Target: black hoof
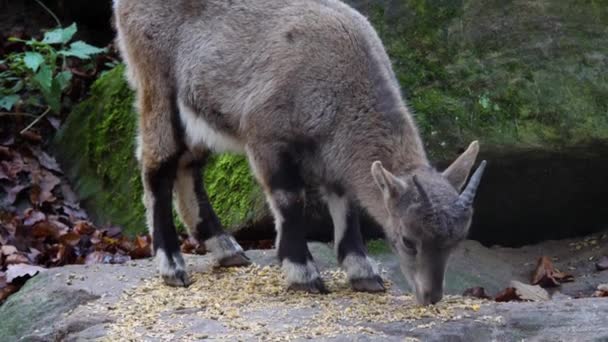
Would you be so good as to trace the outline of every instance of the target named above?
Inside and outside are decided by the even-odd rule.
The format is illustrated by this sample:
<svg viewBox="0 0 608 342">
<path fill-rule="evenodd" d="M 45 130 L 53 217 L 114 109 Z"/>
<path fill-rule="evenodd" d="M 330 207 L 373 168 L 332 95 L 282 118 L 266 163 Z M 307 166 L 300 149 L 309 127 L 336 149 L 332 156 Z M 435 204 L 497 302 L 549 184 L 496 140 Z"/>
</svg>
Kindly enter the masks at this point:
<svg viewBox="0 0 608 342">
<path fill-rule="evenodd" d="M 163 275 L 162 277 L 165 284 L 170 286 L 179 287 L 186 287 L 190 285 L 191 283 L 188 276 L 187 272 L 183 270 L 177 270 L 171 275 Z"/>
<path fill-rule="evenodd" d="M 320 277 L 308 283 L 295 283 L 288 286 L 288 291 L 301 291 L 316 294 L 325 294 L 329 293 L 329 291 L 324 284 Z"/>
<path fill-rule="evenodd" d="M 247 266 L 251 265 L 251 261 L 243 252 L 239 252 L 239 253 L 224 258 L 218 261 L 220 267 L 236 267 Z"/>
<path fill-rule="evenodd" d="M 368 278 L 353 279 L 349 282 L 351 282 L 351 286 L 354 291 L 363 292 L 375 293 L 382 292 L 386 291 L 382 278 L 379 276 L 374 276 L 376 277 Z"/>
</svg>

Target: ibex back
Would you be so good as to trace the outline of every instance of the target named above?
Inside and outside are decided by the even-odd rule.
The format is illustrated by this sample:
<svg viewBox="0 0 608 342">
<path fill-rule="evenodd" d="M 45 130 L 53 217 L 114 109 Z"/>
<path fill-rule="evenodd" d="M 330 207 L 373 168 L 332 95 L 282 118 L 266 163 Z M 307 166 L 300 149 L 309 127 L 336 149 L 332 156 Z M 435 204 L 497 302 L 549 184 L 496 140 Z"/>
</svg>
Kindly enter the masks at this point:
<svg viewBox="0 0 608 342">
<path fill-rule="evenodd" d="M 475 161 L 479 145 L 475 142 L 442 174 L 431 168 L 415 125 L 401 95 L 390 62 L 377 35 L 364 16 L 337 0 L 115 0 L 119 48 L 127 65 L 129 82 L 136 90 L 139 115 L 138 157 L 141 167 L 147 219 L 162 276 L 168 285 L 185 286 L 189 283 L 172 220 L 171 201 L 174 195 L 177 211 L 193 237 L 204 243 L 222 266 L 248 265 L 249 261 L 238 244 L 223 229 L 208 200 L 200 172 L 209 153 L 231 151 L 245 153 L 254 174 L 265 193 L 276 224 L 278 255 L 290 289 L 318 292 L 326 291 L 306 244 L 305 189 L 319 188 L 333 218 L 336 255 L 355 291 L 384 291 L 383 282 L 366 254 L 357 214 L 363 209 L 382 226 L 420 303 L 434 303 L 442 298 L 444 272 L 449 253 L 466 235 L 472 215 L 472 201 L 484 167 L 480 167 L 463 192 L 459 194 Z"/>
</svg>

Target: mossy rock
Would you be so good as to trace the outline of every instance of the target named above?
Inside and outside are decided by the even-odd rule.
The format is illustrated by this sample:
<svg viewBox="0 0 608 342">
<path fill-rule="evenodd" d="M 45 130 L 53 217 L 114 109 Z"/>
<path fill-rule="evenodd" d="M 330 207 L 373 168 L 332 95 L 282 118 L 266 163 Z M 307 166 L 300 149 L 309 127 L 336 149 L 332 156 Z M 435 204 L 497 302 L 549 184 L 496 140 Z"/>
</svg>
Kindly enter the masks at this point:
<svg viewBox="0 0 608 342">
<path fill-rule="evenodd" d="M 75 108 L 55 138 L 53 148 L 82 202 L 94 220 L 101 225 L 118 225 L 124 227 L 127 233 L 132 234 L 145 232 L 144 209 L 141 198 L 142 192 L 140 173 L 134 154 L 137 115 L 133 108 L 134 95 L 124 80 L 124 66 L 119 66 L 100 77 L 92 87 L 91 96 Z M 250 224 L 260 217 L 264 210 L 264 202 L 260 191 L 250 173 L 246 160 L 241 156 L 221 155 L 211 158 L 205 173 L 205 182 L 212 203 L 224 225 L 231 230 Z"/>
<path fill-rule="evenodd" d="M 369 16 L 380 35 L 393 62 L 397 76 L 424 135 L 432 157 L 437 160 L 451 159 L 455 153 L 473 139 L 480 139 L 486 149 L 514 150 L 523 149 L 553 150 L 608 140 L 608 26 L 608 0 L 508 0 L 418 0 L 364 1 L 351 1 Z"/>
</svg>

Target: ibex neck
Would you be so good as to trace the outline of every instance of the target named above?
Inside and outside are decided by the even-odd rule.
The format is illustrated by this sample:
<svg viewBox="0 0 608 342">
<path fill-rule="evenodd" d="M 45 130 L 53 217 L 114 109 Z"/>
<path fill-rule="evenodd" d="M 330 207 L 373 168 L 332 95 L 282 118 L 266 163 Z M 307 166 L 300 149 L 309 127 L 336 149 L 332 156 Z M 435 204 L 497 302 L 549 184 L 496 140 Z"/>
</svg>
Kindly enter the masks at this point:
<svg viewBox="0 0 608 342">
<path fill-rule="evenodd" d="M 392 173 L 396 176 L 403 179 L 409 178 L 417 169 L 430 167 L 427 157 L 415 127 L 407 137 L 399 137 L 389 146 L 379 146 L 361 159 L 354 171 L 356 180 L 353 185 L 354 193 L 362 207 L 385 229 L 388 227 L 388 217 L 384 201 L 383 196 L 372 175 L 371 170 L 371 166 L 374 161 L 378 160 L 382 163 L 384 168 Z"/>
</svg>

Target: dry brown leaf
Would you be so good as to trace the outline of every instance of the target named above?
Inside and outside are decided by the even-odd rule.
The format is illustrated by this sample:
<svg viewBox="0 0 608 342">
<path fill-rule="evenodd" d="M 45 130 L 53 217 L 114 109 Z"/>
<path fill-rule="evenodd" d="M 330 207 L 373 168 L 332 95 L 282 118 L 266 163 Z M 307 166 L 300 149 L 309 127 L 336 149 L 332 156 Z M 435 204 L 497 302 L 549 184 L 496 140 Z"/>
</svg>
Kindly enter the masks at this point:
<svg viewBox="0 0 608 342">
<path fill-rule="evenodd" d="M 17 252 L 6 256 L 5 261 L 4 261 L 6 265 L 25 264 L 29 263 L 29 260 L 26 255 L 20 254 L 22 253 Z"/>
<path fill-rule="evenodd" d="M 33 226 L 31 230 L 31 236 L 35 239 L 45 239 L 51 237 L 55 239 L 60 235 L 58 230 L 56 226 L 49 221 L 45 220 L 38 223 Z"/>
<path fill-rule="evenodd" d="M 93 226 L 87 221 L 77 221 L 74 226 L 73 228 L 74 232 L 80 235 L 88 235 L 92 234 L 95 230 Z"/>
<path fill-rule="evenodd" d="M 151 244 L 151 239 L 149 235 L 138 235 L 136 238 L 135 243 L 137 248 L 148 248 Z"/>
<path fill-rule="evenodd" d="M 10 206 L 14 204 L 19 194 L 26 189 L 29 188 L 29 185 L 19 185 L 11 186 L 3 185 L 4 190 L 6 193 L 3 204 L 7 206 Z"/>
<path fill-rule="evenodd" d="M 40 134 L 33 132 L 30 130 L 20 133 L 21 136 L 29 141 L 34 143 L 38 143 L 42 142 L 42 138 L 40 135 Z"/>
<path fill-rule="evenodd" d="M 40 164 L 40 165 L 49 170 L 50 170 L 54 171 L 58 173 L 62 173 L 62 171 L 59 165 L 55 159 L 39 148 L 37 147 L 31 147 L 30 150 L 32 153 L 36 158 Z"/>
<path fill-rule="evenodd" d="M 23 224 L 26 226 L 32 226 L 39 222 L 40 222 L 46 219 L 46 215 L 43 213 L 37 210 L 31 209 L 33 208 L 28 208 L 24 213 L 24 219 Z"/>
<path fill-rule="evenodd" d="M 199 243 L 191 237 L 187 237 L 183 239 L 183 240 L 180 247 L 182 253 L 191 254 L 195 254 L 198 247 L 199 247 Z"/>
<path fill-rule="evenodd" d="M 50 172 L 44 170 L 40 170 L 40 172 L 32 173 L 32 179 L 33 185 L 30 194 L 30 199 L 33 204 L 38 205 L 47 202 L 54 202 L 56 199 L 52 192 L 55 187 L 60 184 L 61 180 Z"/>
<path fill-rule="evenodd" d="M 60 206 L 61 210 L 74 221 L 81 220 L 86 220 L 87 218 L 87 214 L 83 211 L 85 210 L 81 209 L 79 205 L 67 202 L 64 202 L 63 206 Z M 62 186 L 62 194 L 66 195 L 65 194 L 65 191 Z"/>
<path fill-rule="evenodd" d="M 77 245 L 80 241 L 81 237 L 80 235 L 74 232 L 69 232 L 65 234 L 64 234 L 59 237 L 59 242 L 63 243 L 64 244 L 69 245 L 73 247 Z"/>
<path fill-rule="evenodd" d="M 7 256 L 17 253 L 17 249 L 15 246 L 9 245 L 4 245 L 0 247 L 0 251 L 2 255 Z"/>
<path fill-rule="evenodd" d="M 514 280 L 512 280 L 510 284 L 515 290 L 517 294 L 522 300 L 539 301 L 545 301 L 550 300 L 550 296 L 549 296 L 548 292 L 538 285 L 530 285 Z"/>
<path fill-rule="evenodd" d="M 507 287 L 503 291 L 496 295 L 495 300 L 497 302 L 504 302 L 517 301 L 521 300 L 521 299 L 517 293 L 515 288 L 511 287 Z"/>
<path fill-rule="evenodd" d="M 134 245 L 135 246 L 133 250 L 128 253 L 132 259 L 138 259 L 150 257 L 152 256 L 151 247 L 151 238 L 147 235 L 140 235 L 136 237 Z"/>
<path fill-rule="evenodd" d="M 0 272 L 0 305 L 6 298 L 19 290 L 19 286 L 13 284 L 9 284 L 7 280 L 6 279 L 6 274 L 3 273 L 5 272 Z"/>
<path fill-rule="evenodd" d="M 532 284 L 536 285 L 540 285 L 542 287 L 550 287 L 559 286 L 563 282 L 568 282 L 574 280 L 573 276 L 567 273 L 561 272 L 555 269 L 552 262 L 550 258 L 546 256 L 542 256 L 538 261 L 536 269 L 532 277 Z"/>
<path fill-rule="evenodd" d="M 20 286 L 13 284 L 8 284 L 4 287 L 0 287 L 0 303 L 2 303 L 7 298 L 11 295 L 19 290 Z"/>
<path fill-rule="evenodd" d="M 0 165 L 2 165 L 2 168 L 5 173 L 11 180 L 15 180 L 18 178 L 18 174 L 26 169 L 26 166 L 23 160 L 20 156 L 15 156 L 9 161 L 4 161 L 0 162 Z"/>
<path fill-rule="evenodd" d="M 60 244 L 53 245 L 48 251 L 51 255 L 51 265 L 56 266 L 61 266 L 72 262 L 76 257 L 72 254 L 73 250 L 70 245 Z"/>
<path fill-rule="evenodd" d="M 608 283 L 606 284 L 602 284 L 598 285 L 597 289 L 592 296 L 595 297 L 608 297 Z"/>
</svg>

